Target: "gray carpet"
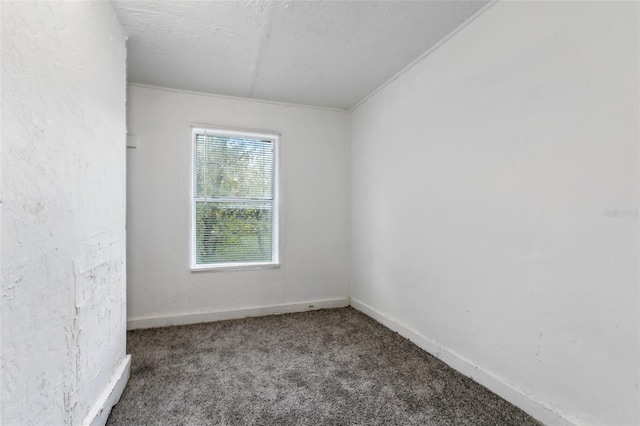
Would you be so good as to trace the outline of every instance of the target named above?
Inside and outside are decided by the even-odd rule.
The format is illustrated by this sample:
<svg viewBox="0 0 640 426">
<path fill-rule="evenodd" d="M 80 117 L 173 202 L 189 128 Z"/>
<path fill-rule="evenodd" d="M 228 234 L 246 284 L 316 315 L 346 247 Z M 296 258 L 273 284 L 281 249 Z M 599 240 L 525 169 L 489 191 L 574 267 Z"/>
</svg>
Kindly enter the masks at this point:
<svg viewBox="0 0 640 426">
<path fill-rule="evenodd" d="M 131 331 L 128 335 L 128 352 L 133 355 L 131 377 L 119 403 L 113 409 L 107 425 L 475 425 L 539 425 L 535 420 L 480 385 L 458 373 L 405 339 L 352 308 L 343 308 L 194 325 Z"/>
</svg>

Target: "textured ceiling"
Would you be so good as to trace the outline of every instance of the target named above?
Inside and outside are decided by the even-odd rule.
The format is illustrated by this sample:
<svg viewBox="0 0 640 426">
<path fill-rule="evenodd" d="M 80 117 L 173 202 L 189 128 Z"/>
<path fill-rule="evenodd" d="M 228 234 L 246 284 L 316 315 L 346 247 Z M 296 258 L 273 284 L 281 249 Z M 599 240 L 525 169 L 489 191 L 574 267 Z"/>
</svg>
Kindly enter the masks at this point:
<svg viewBox="0 0 640 426">
<path fill-rule="evenodd" d="M 163 1 L 133 1 L 113 1 L 117 13 L 128 35 L 128 81 L 173 88 L 276 101 L 349 109 L 455 29 L 485 5 L 486 1 Z"/>
</svg>

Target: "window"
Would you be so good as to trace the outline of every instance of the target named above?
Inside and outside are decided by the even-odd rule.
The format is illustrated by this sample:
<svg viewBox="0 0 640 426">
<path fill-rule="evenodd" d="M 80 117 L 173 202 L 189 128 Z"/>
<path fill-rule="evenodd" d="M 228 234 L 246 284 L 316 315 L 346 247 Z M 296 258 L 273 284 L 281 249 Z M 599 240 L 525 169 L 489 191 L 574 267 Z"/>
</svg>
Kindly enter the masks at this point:
<svg viewBox="0 0 640 426">
<path fill-rule="evenodd" d="M 193 167 L 191 263 L 192 269 L 270 265 L 278 265 L 278 240 L 277 153 L 278 135 L 196 128 L 192 131 L 193 145 Z"/>
</svg>

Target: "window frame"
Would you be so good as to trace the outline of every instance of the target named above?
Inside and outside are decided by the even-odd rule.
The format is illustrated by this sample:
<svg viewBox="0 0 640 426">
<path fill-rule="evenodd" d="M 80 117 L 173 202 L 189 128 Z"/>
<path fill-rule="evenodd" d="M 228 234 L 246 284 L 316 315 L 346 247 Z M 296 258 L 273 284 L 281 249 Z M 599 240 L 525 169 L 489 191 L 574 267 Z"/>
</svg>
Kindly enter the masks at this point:
<svg viewBox="0 0 640 426">
<path fill-rule="evenodd" d="M 265 269 L 280 267 L 280 190 L 279 165 L 280 133 L 270 132 L 225 129 L 217 126 L 197 125 L 191 125 L 191 132 L 190 205 L 190 237 L 189 246 L 190 272 L 208 271 Z M 268 262 L 235 262 L 200 264 L 196 264 L 196 234 L 197 230 L 196 223 L 196 204 L 199 200 L 195 193 L 196 185 L 196 135 L 204 135 L 253 139 L 268 140 L 272 142 L 274 151 L 272 216 L 272 260 Z"/>
</svg>

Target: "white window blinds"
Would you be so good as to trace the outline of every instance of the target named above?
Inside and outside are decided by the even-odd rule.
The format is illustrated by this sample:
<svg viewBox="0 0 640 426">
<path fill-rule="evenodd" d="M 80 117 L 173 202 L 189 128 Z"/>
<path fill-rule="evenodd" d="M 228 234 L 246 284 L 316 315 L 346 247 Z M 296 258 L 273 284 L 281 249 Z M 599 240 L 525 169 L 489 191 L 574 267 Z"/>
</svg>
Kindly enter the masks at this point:
<svg viewBox="0 0 640 426">
<path fill-rule="evenodd" d="M 276 154 L 278 136 L 249 133 L 221 131 L 206 129 L 193 129 L 193 150 L 192 261 L 193 268 L 266 264 L 278 263 L 277 191 Z"/>
</svg>

